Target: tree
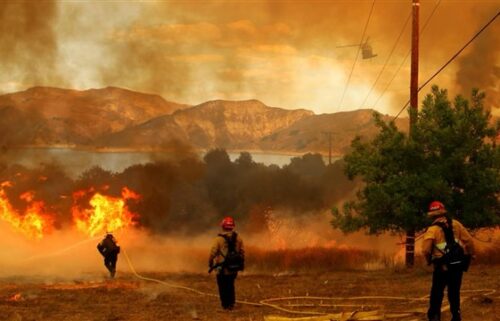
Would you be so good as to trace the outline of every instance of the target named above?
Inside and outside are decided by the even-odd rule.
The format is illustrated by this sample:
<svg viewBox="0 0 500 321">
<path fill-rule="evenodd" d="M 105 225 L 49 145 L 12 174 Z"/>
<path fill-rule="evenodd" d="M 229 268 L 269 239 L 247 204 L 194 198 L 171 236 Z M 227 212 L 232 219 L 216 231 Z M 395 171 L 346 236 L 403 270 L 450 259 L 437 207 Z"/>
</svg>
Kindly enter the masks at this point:
<svg viewBox="0 0 500 321">
<path fill-rule="evenodd" d="M 219 216 L 231 215 L 238 206 L 238 200 L 237 193 L 238 179 L 235 164 L 231 162 L 230 158 L 225 149 L 216 148 L 207 152 L 203 159 L 206 165 L 205 173 L 203 178 L 205 187 L 208 192 L 209 199 Z M 237 220 L 239 217 L 235 217 Z"/>
<path fill-rule="evenodd" d="M 430 223 L 426 215 L 428 204 L 433 200 L 442 200 L 446 205 L 449 213 L 461 220 L 466 226 L 472 229 L 489 226 L 497 226 L 500 222 L 500 148 L 495 145 L 495 137 L 500 127 L 499 121 L 494 127 L 489 124 L 491 116 L 483 106 L 484 94 L 473 89 L 471 103 L 460 96 L 456 97 L 453 104 L 448 99 L 447 91 L 434 86 L 424 101 L 411 136 L 399 131 L 393 122 L 385 123 L 378 113 L 373 116 L 380 131 L 372 142 L 363 142 L 359 136 L 352 141 L 352 150 L 345 158 L 346 165 L 345 170 L 349 178 L 360 177 L 364 183 L 355 200 L 344 203 L 342 210 L 333 209 L 333 226 L 349 232 L 365 228 L 372 234 L 388 231 L 407 234 L 407 266 L 413 265 L 412 236 Z"/>
<path fill-rule="evenodd" d="M 316 180 L 324 175 L 326 170 L 326 166 L 323 160 L 322 155 L 317 153 L 315 154 L 311 153 L 307 153 L 300 157 L 293 157 L 289 163 L 291 164 L 284 166 L 293 172 L 313 180 Z"/>
</svg>

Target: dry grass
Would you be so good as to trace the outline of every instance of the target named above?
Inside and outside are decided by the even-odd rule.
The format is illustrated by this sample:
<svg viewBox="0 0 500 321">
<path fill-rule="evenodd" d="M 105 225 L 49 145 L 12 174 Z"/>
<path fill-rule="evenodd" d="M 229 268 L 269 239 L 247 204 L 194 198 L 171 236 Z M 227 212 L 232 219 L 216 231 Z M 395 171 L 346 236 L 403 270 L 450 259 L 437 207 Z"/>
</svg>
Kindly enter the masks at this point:
<svg viewBox="0 0 500 321">
<path fill-rule="evenodd" d="M 309 247 L 309 248 L 266 251 L 253 248 L 248 249 L 248 266 L 251 271 L 258 272 L 274 273 L 285 272 L 312 272 L 317 273 L 335 270 L 358 270 L 363 269 L 368 264 L 375 262 L 380 262 L 382 259 L 376 251 L 368 251 L 359 249 L 347 248 L 339 248 Z"/>
<path fill-rule="evenodd" d="M 476 263 L 481 264 L 493 264 L 497 265 L 500 264 L 500 240 L 496 240 L 494 244 L 483 249 L 478 251 L 476 261 Z"/>
<path fill-rule="evenodd" d="M 97 276 L 94 282 L 85 281 L 59 282 L 48 284 L 42 279 L 30 278 L 18 278 L 0 279 L 0 320 L 19 321 L 142 321 L 173 320 L 184 321 L 193 320 L 220 321 L 262 321 L 265 314 L 283 314 L 268 307 L 257 307 L 239 304 L 236 310 L 230 313 L 222 312 L 216 298 L 197 295 L 183 290 L 173 289 L 155 283 L 139 281 L 131 275 L 121 273 L 118 279 L 105 282 L 103 276 Z M 418 267 L 412 270 L 354 271 L 344 271 L 316 273 L 274 274 L 243 274 L 239 276 L 236 285 L 238 298 L 255 302 L 272 297 L 307 296 L 349 297 L 358 296 L 395 296 L 416 298 L 427 296 L 430 287 L 431 271 L 425 268 Z M 478 293 L 463 292 L 463 297 L 468 297 L 462 308 L 465 321 L 497 321 L 500 314 L 499 293 L 485 297 Z M 490 288 L 500 289 L 500 265 L 474 266 L 464 277 L 463 290 Z M 156 273 L 148 276 L 188 286 L 209 293 L 216 293 L 215 281 L 213 275 L 199 274 L 178 274 Z M 386 311 L 405 310 L 415 308 L 425 309 L 428 303 L 419 301 L 374 300 L 344 301 L 344 302 L 368 305 L 380 305 Z M 21 301 L 7 301 L 15 294 L 20 294 Z M 302 303 L 294 300 L 284 300 L 283 305 Z M 340 308 L 322 308 L 326 312 L 338 312 Z M 425 320 L 424 315 L 419 315 L 406 320 Z M 450 319 L 449 314 L 445 313 L 443 320 Z"/>
<path fill-rule="evenodd" d="M 397 271 L 405 268 L 404 262 L 396 259 L 395 256 L 387 255 L 383 255 L 376 251 L 365 250 L 353 248 L 325 247 L 310 247 L 299 249 L 288 249 L 268 251 L 255 248 L 248 249 L 248 258 L 247 266 L 251 272 L 256 273 L 262 272 L 267 273 L 321 273 L 331 271 L 344 271 L 361 270 L 370 271 L 387 269 Z M 489 265 L 500 265 L 500 243 L 478 251 L 474 264 Z M 420 266 L 425 265 L 425 259 L 418 254 L 415 258 L 415 265 Z"/>
</svg>

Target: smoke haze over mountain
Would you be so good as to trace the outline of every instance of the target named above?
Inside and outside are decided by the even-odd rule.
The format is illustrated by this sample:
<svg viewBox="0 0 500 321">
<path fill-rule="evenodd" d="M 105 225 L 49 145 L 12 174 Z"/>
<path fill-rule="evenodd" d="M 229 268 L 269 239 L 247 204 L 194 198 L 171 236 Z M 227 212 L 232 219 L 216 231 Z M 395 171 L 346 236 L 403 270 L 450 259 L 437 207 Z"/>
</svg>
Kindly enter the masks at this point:
<svg viewBox="0 0 500 321">
<path fill-rule="evenodd" d="M 410 12 L 410 2 L 377 1 L 367 31 L 376 58 L 358 61 L 344 103 L 338 106 L 348 75 L 356 55 L 356 47 L 336 48 L 340 46 L 359 43 L 372 1 L 334 2 L 259 1 L 250 3 L 221 1 L 213 2 L 61 2 L 44 1 L 40 3 L 7 1 L 0 4 L 1 57 L 4 62 L 0 68 L 0 91 L 4 93 L 37 85 L 46 85 L 84 89 L 92 87 L 118 86 L 162 95 L 165 99 L 191 104 L 214 99 L 258 99 L 271 105 L 309 108 L 318 113 L 361 108 L 371 108 L 409 50 L 410 25 L 406 26 L 403 37 L 379 82 L 367 101 L 367 106 L 360 106 L 390 51 Z M 440 3 L 421 37 L 421 82 L 427 78 L 461 47 L 499 8 L 498 3 L 486 1 L 429 1 L 421 3 L 421 26 Z M 464 54 L 433 81 L 455 94 L 460 92 L 467 96 L 470 87 L 479 87 L 487 92 L 491 106 L 498 109 L 498 23 L 495 22 Z M 409 62 L 400 72 L 386 94 L 376 107 L 380 112 L 395 113 L 408 98 Z"/>
</svg>

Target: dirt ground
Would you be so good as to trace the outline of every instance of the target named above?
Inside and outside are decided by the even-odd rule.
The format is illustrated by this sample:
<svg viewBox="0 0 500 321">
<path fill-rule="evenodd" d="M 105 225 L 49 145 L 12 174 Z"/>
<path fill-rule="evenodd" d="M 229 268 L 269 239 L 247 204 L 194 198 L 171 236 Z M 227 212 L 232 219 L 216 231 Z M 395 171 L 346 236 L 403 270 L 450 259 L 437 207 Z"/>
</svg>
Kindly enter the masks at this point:
<svg viewBox="0 0 500 321">
<path fill-rule="evenodd" d="M 19 321 L 115 321 L 200 320 L 223 321 L 227 320 L 260 321 L 267 315 L 278 315 L 294 317 L 302 317 L 306 315 L 293 315 L 268 307 L 240 304 L 231 312 L 222 311 L 217 298 L 197 294 L 181 289 L 175 289 L 154 282 L 138 280 L 133 274 L 121 274 L 114 280 L 108 280 L 102 275 L 87 275 L 78 280 L 67 280 L 37 277 L 13 277 L 0 279 L 0 320 Z M 287 273 L 268 275 L 245 273 L 239 276 L 236 282 L 238 299 L 254 302 L 271 298 L 303 296 L 316 297 L 351 297 L 350 300 L 310 300 L 286 299 L 279 302 L 280 306 L 299 311 L 321 311 L 333 313 L 343 311 L 368 311 L 376 309 L 385 313 L 418 309 L 425 310 L 427 305 L 425 298 L 430 289 L 431 271 L 421 268 L 409 270 L 360 271 L 339 271 L 317 274 L 299 274 Z M 494 321 L 500 320 L 500 266 L 475 266 L 464 276 L 462 298 L 466 300 L 462 305 L 463 320 Z M 215 294 L 216 290 L 214 276 L 202 274 L 187 274 L 149 273 L 145 276 L 194 288 L 200 291 Z M 394 296 L 408 299 L 352 299 L 358 296 Z M 398 320 L 425 320 L 425 314 L 418 314 Z M 495 293 L 484 291 L 468 292 L 472 290 L 480 290 L 493 289 Z M 441 320 L 450 320 L 450 315 L 446 312 Z M 333 308 L 333 304 L 346 306 Z M 419 297 L 423 300 L 411 300 Z"/>
</svg>

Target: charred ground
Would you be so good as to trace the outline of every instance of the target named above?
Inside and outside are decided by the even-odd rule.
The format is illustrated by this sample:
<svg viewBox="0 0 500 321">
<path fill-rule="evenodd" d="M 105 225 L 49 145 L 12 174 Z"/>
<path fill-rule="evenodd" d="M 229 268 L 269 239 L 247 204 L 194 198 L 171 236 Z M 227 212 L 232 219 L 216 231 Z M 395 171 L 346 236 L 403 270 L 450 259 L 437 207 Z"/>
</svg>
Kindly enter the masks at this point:
<svg viewBox="0 0 500 321">
<path fill-rule="evenodd" d="M 70 281 L 47 280 L 34 277 L 13 277 L 0 280 L 0 320 L 9 320 L 38 321 L 42 320 L 59 321 L 83 320 L 96 321 L 110 321 L 129 320 L 133 321 L 170 320 L 184 321 L 196 319 L 217 321 L 232 320 L 264 320 L 264 316 L 272 314 L 294 316 L 266 307 L 258 307 L 239 304 L 235 310 L 229 313 L 221 311 L 217 298 L 197 295 L 183 290 L 173 289 L 158 284 L 140 281 L 130 274 L 121 274 L 119 278 L 113 281 L 105 281 L 101 275 L 88 275 L 82 279 Z M 418 268 L 412 271 L 400 270 L 388 270 L 371 272 L 355 271 L 342 271 L 321 273 L 255 274 L 241 274 L 237 281 L 238 299 L 256 302 L 270 298 L 300 296 L 348 297 L 367 296 L 393 296 L 413 298 L 422 298 L 429 294 L 431 271 Z M 463 315 L 465 320 L 497 321 L 500 314 L 499 293 L 486 295 L 482 292 L 466 292 L 469 290 L 496 289 L 500 288 L 499 265 L 494 266 L 475 266 L 464 276 L 463 295 L 466 299 L 463 305 Z M 426 301 L 373 300 L 368 299 L 352 301 L 345 300 L 341 303 L 359 305 L 359 307 L 325 308 L 304 307 L 295 309 L 331 312 L 378 309 L 387 312 L 426 308 Z M 147 276 L 191 287 L 207 293 L 216 293 L 214 277 L 203 274 L 178 274 L 156 273 Z M 281 304 L 290 305 L 309 302 L 294 300 L 284 300 Z M 403 320 L 425 320 L 424 314 L 420 314 Z M 449 318 L 448 313 L 444 313 L 444 319 Z M 378 308 L 369 306 L 378 304 Z"/>
</svg>

